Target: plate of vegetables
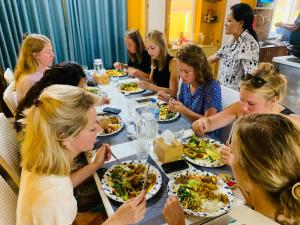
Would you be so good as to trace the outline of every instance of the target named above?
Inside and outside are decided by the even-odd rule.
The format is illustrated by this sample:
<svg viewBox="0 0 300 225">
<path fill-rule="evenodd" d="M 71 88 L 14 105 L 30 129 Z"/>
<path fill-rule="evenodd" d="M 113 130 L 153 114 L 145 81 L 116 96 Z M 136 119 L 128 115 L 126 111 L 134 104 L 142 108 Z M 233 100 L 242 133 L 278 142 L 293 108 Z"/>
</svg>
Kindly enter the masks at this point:
<svg viewBox="0 0 300 225">
<path fill-rule="evenodd" d="M 86 86 L 85 88 L 84 86 L 84 90 L 97 95 L 100 95 L 101 92 L 99 88 L 97 87 Z"/>
<path fill-rule="evenodd" d="M 147 164 L 139 160 L 133 160 L 129 161 L 125 161 L 120 164 L 116 164 L 107 170 L 104 175 L 101 182 L 102 188 L 108 197 L 114 200 L 122 203 L 128 200 L 137 196 L 142 190 L 143 186 L 146 176 Z M 146 183 L 145 187 L 146 191 L 146 198 L 147 200 L 153 197 L 160 190 L 162 183 L 162 178 L 160 173 L 155 167 L 150 164 Z"/>
<path fill-rule="evenodd" d="M 205 171 L 201 171 L 193 169 L 183 171 L 175 174 L 169 181 L 168 186 L 168 194 L 177 196 L 185 212 L 191 215 L 199 217 L 215 217 L 227 212 L 230 209 L 234 199 L 231 189 L 225 184 L 223 180 L 216 175 Z"/>
<path fill-rule="evenodd" d="M 223 166 L 226 164 L 222 161 L 221 156 L 221 150 L 223 146 L 224 145 L 214 139 L 206 138 L 198 138 L 197 136 L 193 135 L 191 138 L 184 142 L 183 155 L 184 158 L 188 161 L 196 165 L 206 167 L 218 167 Z"/>
<path fill-rule="evenodd" d="M 124 123 L 120 117 L 115 115 L 109 114 L 103 114 L 101 117 L 106 119 L 107 121 L 107 125 L 106 123 L 104 127 L 101 128 L 103 128 L 102 132 L 100 132 L 96 135 L 101 137 L 106 136 L 110 136 L 115 134 L 121 131 L 124 127 Z"/>
<path fill-rule="evenodd" d="M 119 85 L 119 89 L 121 92 L 130 94 L 143 92 L 145 90 L 143 89 L 138 87 L 136 82 L 128 82 L 126 83 L 122 83 Z"/>
<path fill-rule="evenodd" d="M 181 115 L 177 112 L 172 112 L 169 108 L 168 104 L 160 104 L 159 107 L 159 117 L 158 121 L 161 122 L 166 122 L 175 120 Z"/>
<path fill-rule="evenodd" d="M 110 76 L 120 77 L 127 76 L 126 71 L 124 70 L 110 69 L 112 70 L 106 70 L 106 74 Z"/>
</svg>

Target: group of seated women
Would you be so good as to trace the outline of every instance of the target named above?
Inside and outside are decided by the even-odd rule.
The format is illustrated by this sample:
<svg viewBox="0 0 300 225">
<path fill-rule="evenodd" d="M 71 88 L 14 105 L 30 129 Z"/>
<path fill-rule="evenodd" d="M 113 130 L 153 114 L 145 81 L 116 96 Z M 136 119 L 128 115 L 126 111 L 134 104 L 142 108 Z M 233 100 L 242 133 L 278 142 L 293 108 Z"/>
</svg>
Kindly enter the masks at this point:
<svg viewBox="0 0 300 225">
<path fill-rule="evenodd" d="M 239 78 L 240 101 L 236 102 L 222 110 L 221 101 L 221 88 L 218 80 L 214 79 L 209 64 L 217 58 L 228 57 L 232 45 L 228 45 L 208 60 L 200 47 L 190 44 L 183 46 L 174 57 L 168 54 L 166 41 L 163 33 L 155 30 L 146 35 L 145 45 L 138 30 L 129 30 L 126 34 L 125 40 L 130 61 L 126 64 L 119 62 L 113 63 L 116 69 L 126 69 L 129 75 L 140 79 L 139 86 L 158 93 L 158 98 L 168 103 L 171 110 L 180 113 L 191 121 L 193 130 L 200 135 L 208 132 L 214 138 L 218 138 L 219 133 L 218 129 L 235 122 L 227 144 L 222 151 L 222 158 L 232 169 L 239 187 L 243 194 L 247 203 L 257 211 L 281 224 L 300 224 L 300 136 L 299 117 L 280 104 L 286 93 L 287 81 L 285 76 L 278 73 L 273 65 L 269 63 L 256 64 L 245 61 L 250 52 L 244 52 L 235 57 L 243 56 L 242 63 L 234 66 L 246 67 L 250 70 Z M 103 98 L 87 92 L 82 88 L 85 84 L 85 75 L 81 67 L 77 63 L 65 62 L 52 66 L 54 56 L 50 40 L 44 36 L 35 34 L 26 36 L 23 42 L 15 72 L 16 88 L 19 104 L 16 114 L 15 126 L 21 137 L 21 160 L 22 172 L 17 211 L 17 224 L 71 224 L 76 221 L 77 205 L 73 190 L 101 167 L 111 156 L 109 144 L 104 144 L 98 149 L 93 162 L 76 171 L 71 170 L 72 162 L 80 153 L 92 150 L 96 141 L 97 134 L 102 128 L 96 117 L 95 105 L 109 103 L 109 98 Z M 126 202 L 107 220 L 102 224 L 132 224 L 142 220 L 146 211 L 146 200 L 144 190 L 140 195 Z M 171 196 L 166 203 L 162 214 L 169 225 L 181 225 L 185 223 L 183 211 L 177 198 Z M 243 34 L 236 45 L 245 39 L 250 40 L 252 44 L 255 37 L 251 29 L 247 31 L 249 22 L 235 11 L 242 9 L 234 6 L 227 22 L 229 34 L 233 26 L 239 27 Z M 249 69 L 250 64 L 255 65 L 255 69 Z M 249 47 L 243 47 L 244 51 L 249 51 Z M 224 72 L 220 76 L 227 76 Z M 227 65 L 224 61 L 222 67 Z M 233 81 L 231 77 L 228 81 Z"/>
</svg>

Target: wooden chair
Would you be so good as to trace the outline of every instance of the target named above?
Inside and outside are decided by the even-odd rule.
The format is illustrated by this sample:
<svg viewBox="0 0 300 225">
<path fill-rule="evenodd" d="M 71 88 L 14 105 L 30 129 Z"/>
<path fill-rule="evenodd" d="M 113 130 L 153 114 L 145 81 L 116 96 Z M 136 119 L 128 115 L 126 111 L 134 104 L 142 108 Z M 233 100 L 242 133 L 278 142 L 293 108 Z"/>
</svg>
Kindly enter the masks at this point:
<svg viewBox="0 0 300 225">
<path fill-rule="evenodd" d="M 14 79 L 13 72 L 9 69 L 11 68 L 7 68 L 4 73 L 4 77 L 8 85 L 14 81 Z"/>
<path fill-rule="evenodd" d="M 235 102 L 239 101 L 239 92 L 229 88 L 222 85 L 221 86 L 221 93 L 222 105 L 222 109 L 223 109 Z M 230 135 L 233 123 L 232 125 L 232 123 L 228 125 L 227 126 L 220 129 L 220 141 L 224 143 L 227 141 Z"/>
<path fill-rule="evenodd" d="M 14 116 L 18 105 L 17 96 L 15 89 L 15 81 L 14 81 L 9 84 L 9 85 L 5 90 L 3 94 L 3 99 L 11 112 Z"/>
<path fill-rule="evenodd" d="M 16 195 L 11 188 L 0 175 L 0 202 L 1 206 L 0 215 L 0 224 L 11 225 L 15 225 L 16 223 L 16 215 L 17 201 L 17 197 Z"/>
<path fill-rule="evenodd" d="M 10 176 L 14 181 L 19 188 L 21 171 L 20 165 L 20 161 L 19 146 L 17 139 L 17 135 L 11 124 L 8 120 L 3 113 L 0 113 L 0 128 L 1 126 L 0 133 L 0 164 L 3 168 Z"/>
</svg>

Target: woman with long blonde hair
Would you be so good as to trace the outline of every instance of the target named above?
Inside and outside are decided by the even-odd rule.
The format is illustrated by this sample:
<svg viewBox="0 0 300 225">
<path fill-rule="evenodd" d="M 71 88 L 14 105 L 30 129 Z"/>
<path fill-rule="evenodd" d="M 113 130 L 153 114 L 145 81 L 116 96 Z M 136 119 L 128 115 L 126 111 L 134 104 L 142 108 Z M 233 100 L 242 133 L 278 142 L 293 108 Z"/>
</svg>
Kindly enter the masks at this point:
<svg viewBox="0 0 300 225">
<path fill-rule="evenodd" d="M 145 43 L 147 51 L 151 58 L 151 71 L 149 79 L 142 78 L 143 81 L 138 83 L 139 87 L 144 89 L 148 89 L 155 92 L 163 91 L 167 93 L 170 93 L 172 97 L 176 96 L 178 88 L 179 74 L 177 62 L 176 58 L 172 57 L 168 52 L 167 47 L 167 43 L 165 37 L 163 33 L 157 30 L 152 30 L 154 31 L 149 32 L 145 39 Z"/>
<path fill-rule="evenodd" d="M 48 68 L 53 64 L 54 54 L 52 48 L 51 42 L 46 36 L 38 34 L 33 34 L 25 36 L 22 44 L 17 64 L 14 72 L 14 76 L 16 84 L 17 98 L 19 103 L 21 101 L 31 87 L 38 81 L 42 78 L 44 71 Z"/>
<path fill-rule="evenodd" d="M 203 117 L 193 123 L 193 128 L 195 132 L 200 134 L 224 127 L 233 122 L 240 117 L 251 114 L 260 113 L 258 114 L 265 113 L 284 114 L 299 119 L 299 116 L 295 115 L 292 111 L 280 104 L 280 102 L 286 94 L 287 84 L 287 80 L 285 76 L 277 72 L 275 67 L 270 63 L 260 63 L 257 69 L 251 74 L 243 75 L 240 85 L 240 101 L 232 104 L 218 114 L 208 117 Z"/>
<path fill-rule="evenodd" d="M 19 195 L 18 194 L 17 215 L 17 224 L 27 225 L 32 224 L 72 224 L 75 219 L 77 211 L 77 205 L 73 193 L 73 188 L 77 186 L 100 168 L 106 160 L 110 160 L 110 145 L 104 144 L 97 151 L 94 161 L 90 164 L 75 172 L 71 173 L 71 163 L 76 156 L 82 152 L 92 150 L 96 141 L 97 134 L 102 128 L 97 124 L 95 106 L 98 100 L 96 96 L 78 87 L 65 85 L 52 85 L 46 89 L 29 109 L 25 110 L 25 137 L 21 148 L 22 170 Z M 115 225 L 136 223 L 143 218 L 146 208 L 145 192 L 142 192 L 139 196 L 122 205 L 113 216 L 108 219 L 104 224 L 111 224 Z"/>
<path fill-rule="evenodd" d="M 233 154 L 232 167 L 237 182 L 243 193 L 247 203 L 257 211 L 281 224 L 300 224 L 300 175 L 299 171 L 300 165 L 300 130 L 299 126 L 286 116 L 278 114 L 258 114 L 244 117 L 237 121 L 234 130 L 232 140 L 232 148 Z"/>
<path fill-rule="evenodd" d="M 245 198 L 246 202 L 258 212 L 282 225 L 300 225 L 300 175 L 299 171 L 300 165 L 300 128 L 293 120 L 282 114 L 254 114 L 241 117 L 236 123 L 233 132 L 232 141 L 231 145 L 233 154 L 232 161 L 232 167 L 237 183 Z M 185 225 L 183 210 L 177 197 L 172 196 L 167 201 L 164 211 L 164 215 L 169 225 Z"/>
</svg>

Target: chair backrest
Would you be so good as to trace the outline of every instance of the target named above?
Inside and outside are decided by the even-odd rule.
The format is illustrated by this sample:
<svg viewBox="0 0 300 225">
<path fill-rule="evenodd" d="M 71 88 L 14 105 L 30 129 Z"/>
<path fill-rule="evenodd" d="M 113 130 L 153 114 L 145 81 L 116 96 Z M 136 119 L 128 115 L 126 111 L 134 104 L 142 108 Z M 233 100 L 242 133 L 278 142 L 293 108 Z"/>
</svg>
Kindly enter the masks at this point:
<svg viewBox="0 0 300 225">
<path fill-rule="evenodd" d="M 222 85 L 221 86 L 221 93 L 222 105 L 222 109 L 223 109 L 235 102 L 239 101 L 239 92 L 229 88 Z M 224 143 L 227 141 L 230 135 L 232 127 L 232 123 L 228 125 L 227 126 L 220 129 L 220 141 Z"/>
<path fill-rule="evenodd" d="M 17 196 L 3 178 L 0 175 L 0 203 L 1 207 L 0 212 L 0 224 L 7 225 L 15 225 L 16 223 L 16 216 L 17 200 Z"/>
<path fill-rule="evenodd" d="M 5 90 L 3 94 L 3 99 L 8 107 L 12 113 L 14 116 L 18 105 L 17 96 L 15 89 L 15 81 L 14 81 L 9 84 L 9 85 Z"/>
<path fill-rule="evenodd" d="M 8 120 L 3 113 L 0 113 L 0 128 L 1 126 L 0 133 L 0 164 L 8 174 L 9 174 L 19 188 L 21 172 L 20 163 L 19 145 L 17 139 L 17 135 L 11 124 Z"/>
<path fill-rule="evenodd" d="M 4 77 L 7 83 L 8 84 L 12 83 L 14 80 L 13 72 L 9 69 L 11 68 L 7 68 L 5 72 L 4 73 Z"/>
</svg>

